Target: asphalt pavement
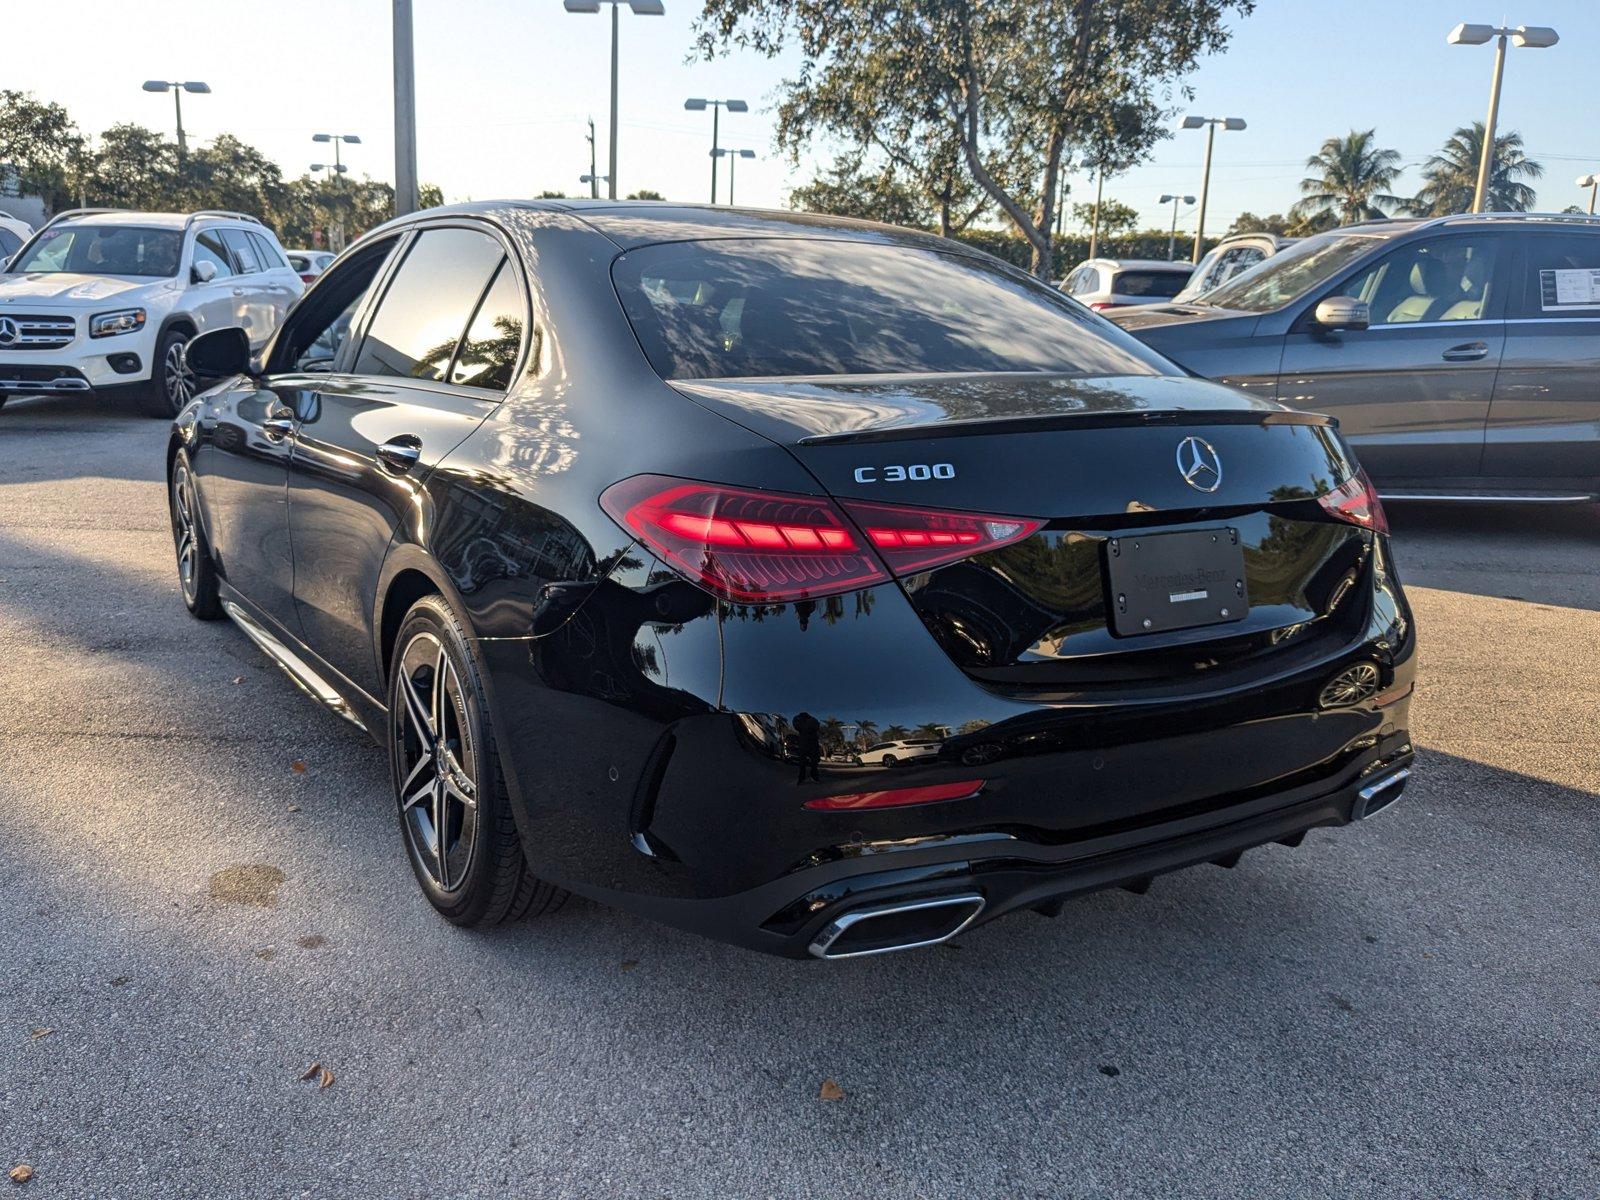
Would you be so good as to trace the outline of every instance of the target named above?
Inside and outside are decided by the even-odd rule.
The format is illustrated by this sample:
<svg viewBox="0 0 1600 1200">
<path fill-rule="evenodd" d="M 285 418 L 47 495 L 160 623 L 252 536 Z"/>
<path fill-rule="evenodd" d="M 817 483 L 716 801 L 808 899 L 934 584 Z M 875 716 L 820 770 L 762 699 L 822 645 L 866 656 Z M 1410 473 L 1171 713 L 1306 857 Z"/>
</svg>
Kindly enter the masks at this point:
<svg viewBox="0 0 1600 1200">
<path fill-rule="evenodd" d="M 1055 921 L 1023 913 L 970 933 L 953 947 L 829 965 L 757 957 L 576 899 L 553 917 L 487 932 L 461 932 L 435 918 L 409 875 L 378 749 L 304 696 L 230 624 L 193 622 L 179 602 L 161 480 L 164 425 L 87 400 L 14 402 L 0 413 L 0 1172 L 28 1163 L 25 1197 L 1530 1197 L 1600 1196 L 1600 512 L 1576 509 L 1395 507 L 1396 557 L 1418 614 L 1423 658 L 1413 726 L 1422 756 L 1405 800 L 1380 819 L 1157 880 L 1148 896 L 1106 892 L 1071 903 Z"/>
</svg>

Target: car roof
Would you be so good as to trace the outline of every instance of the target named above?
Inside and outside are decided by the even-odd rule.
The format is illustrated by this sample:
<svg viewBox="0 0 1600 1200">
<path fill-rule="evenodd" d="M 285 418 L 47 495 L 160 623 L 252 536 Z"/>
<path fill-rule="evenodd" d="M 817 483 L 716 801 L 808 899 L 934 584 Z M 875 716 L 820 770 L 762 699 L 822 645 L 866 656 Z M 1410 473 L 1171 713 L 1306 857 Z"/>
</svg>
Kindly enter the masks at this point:
<svg viewBox="0 0 1600 1200">
<path fill-rule="evenodd" d="M 265 226 L 249 216 L 218 211 L 201 211 L 196 213 L 148 212 L 118 209 L 83 209 L 60 214 L 53 220 L 60 225 L 78 222 L 91 222 L 97 225 L 166 228 L 181 230 L 191 224 L 203 221 L 238 225 L 255 230 L 265 230 Z"/>
<path fill-rule="evenodd" d="M 1574 227 L 1600 231 L 1600 216 L 1566 213 L 1491 212 L 1476 214 L 1457 214 L 1439 217 L 1400 217 L 1375 220 L 1339 227 L 1324 232 L 1331 233 L 1348 233 L 1383 238 L 1424 230 L 1470 227 Z"/>
<path fill-rule="evenodd" d="M 1144 270 L 1157 270 L 1190 273 L 1193 269 L 1193 263 L 1166 260 L 1127 258 L 1102 258 L 1087 259 L 1079 266 L 1106 266 L 1114 271 L 1131 269 Z"/>
</svg>

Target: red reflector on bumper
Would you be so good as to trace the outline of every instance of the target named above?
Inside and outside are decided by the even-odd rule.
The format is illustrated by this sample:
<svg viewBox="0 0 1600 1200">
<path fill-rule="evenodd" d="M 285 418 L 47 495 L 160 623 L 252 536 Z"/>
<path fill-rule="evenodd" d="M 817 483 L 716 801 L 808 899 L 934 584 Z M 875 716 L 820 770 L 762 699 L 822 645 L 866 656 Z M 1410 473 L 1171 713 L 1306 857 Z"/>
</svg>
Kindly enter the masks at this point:
<svg viewBox="0 0 1600 1200">
<path fill-rule="evenodd" d="M 905 806 L 971 798 L 980 793 L 985 785 L 981 779 L 941 784 L 844 794 L 806 801 L 803 807 L 813 810 L 851 810 Z"/>
</svg>

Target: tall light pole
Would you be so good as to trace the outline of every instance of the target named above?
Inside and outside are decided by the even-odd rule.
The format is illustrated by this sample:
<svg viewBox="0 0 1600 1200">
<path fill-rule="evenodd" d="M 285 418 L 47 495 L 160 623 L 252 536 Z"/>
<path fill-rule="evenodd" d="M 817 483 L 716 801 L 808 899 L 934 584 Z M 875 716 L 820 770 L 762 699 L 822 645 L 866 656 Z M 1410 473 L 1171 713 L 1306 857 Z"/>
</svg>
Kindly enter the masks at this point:
<svg viewBox="0 0 1600 1200">
<path fill-rule="evenodd" d="M 1596 209 L 1596 201 L 1597 191 L 1600 191 L 1600 174 L 1591 173 L 1577 178 L 1576 183 L 1579 187 L 1587 187 L 1590 191 L 1588 207 L 1588 213 L 1594 216 Z"/>
<path fill-rule="evenodd" d="M 1208 201 L 1209 185 L 1215 133 L 1218 126 L 1230 131 L 1239 131 L 1246 128 L 1246 122 L 1238 117 L 1212 118 L 1190 115 L 1182 118 L 1181 129 L 1207 128 L 1207 142 L 1204 163 L 1203 178 L 1196 232 L 1193 247 L 1192 261 L 1198 263 L 1201 258 Z"/>
<path fill-rule="evenodd" d="M 719 154 L 719 124 L 720 110 L 725 106 L 730 113 L 744 113 L 748 111 L 747 101 L 736 99 L 720 99 L 690 98 L 684 102 L 685 111 L 704 111 L 709 107 L 713 112 L 713 143 L 710 156 L 712 165 L 711 180 L 711 204 L 715 205 L 717 201 L 717 160 L 723 156 Z"/>
<path fill-rule="evenodd" d="M 610 3 L 611 9 L 610 109 L 608 192 L 608 198 L 617 199 L 618 88 L 618 61 L 619 7 L 625 3 L 635 15 L 664 15 L 663 0 L 563 0 L 566 11 L 575 13 L 598 14 L 602 3 Z"/>
<path fill-rule="evenodd" d="M 395 166 L 395 215 L 400 216 L 416 211 L 419 206 L 417 159 L 414 56 L 412 9 L 412 0 L 393 0 L 393 47 Z"/>
<path fill-rule="evenodd" d="M 598 199 L 598 186 L 601 179 L 597 170 L 595 125 L 592 116 L 588 120 L 588 130 L 587 139 L 590 151 L 590 168 L 589 173 L 581 178 L 581 182 L 589 182 L 591 189 L 591 199 Z"/>
<path fill-rule="evenodd" d="M 212 91 L 208 83 L 197 81 L 172 81 L 148 80 L 142 84 L 142 89 L 147 92 L 165 92 L 170 90 L 174 96 L 178 153 L 181 160 L 186 155 L 187 149 L 186 137 L 182 121 L 181 96 L 184 91 L 196 94 L 208 94 Z"/>
<path fill-rule="evenodd" d="M 1482 45 L 1493 39 L 1497 42 L 1489 105 L 1471 211 L 1476 214 L 1484 211 L 1493 158 L 1505 54 L 1508 37 L 1517 47 L 1546 48 L 1556 45 L 1560 37 L 1553 28 L 1520 26 L 1515 28 L 1499 27 L 1483 24 L 1459 23 L 1447 36 L 1447 43 L 1454 45 Z"/>
<path fill-rule="evenodd" d="M 347 169 L 342 165 L 341 144 L 361 144 L 361 139 L 358 135 L 317 133 L 312 136 L 312 140 L 317 143 L 329 143 L 333 144 L 335 163 L 335 172 L 342 175 Z"/>
<path fill-rule="evenodd" d="M 1169 261 L 1175 261 L 1176 228 L 1178 220 L 1178 210 L 1180 204 L 1193 206 L 1196 197 L 1183 195 L 1173 195 L 1163 194 L 1160 199 L 1160 203 L 1165 204 L 1170 202 L 1173 207 L 1171 229 L 1169 236 Z"/>
<path fill-rule="evenodd" d="M 729 206 L 734 205 L 735 169 L 738 159 L 756 159 L 756 151 L 749 149 L 717 148 L 712 151 L 713 163 L 719 158 L 728 157 L 730 161 L 729 174 Z"/>
</svg>

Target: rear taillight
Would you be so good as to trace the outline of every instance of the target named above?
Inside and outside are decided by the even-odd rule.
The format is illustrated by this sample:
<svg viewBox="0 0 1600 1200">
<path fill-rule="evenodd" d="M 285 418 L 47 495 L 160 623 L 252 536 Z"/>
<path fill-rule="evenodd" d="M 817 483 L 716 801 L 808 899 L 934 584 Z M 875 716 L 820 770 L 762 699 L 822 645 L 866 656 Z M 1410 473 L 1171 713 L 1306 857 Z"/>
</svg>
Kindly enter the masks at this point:
<svg viewBox="0 0 1600 1200">
<path fill-rule="evenodd" d="M 1113 302 L 1103 301 L 1094 301 L 1089 303 L 1088 307 L 1095 311 L 1103 311 L 1123 306 Z"/>
<path fill-rule="evenodd" d="M 1355 475 L 1318 499 L 1324 510 L 1339 520 L 1381 533 L 1388 533 L 1389 527 L 1380 499 L 1365 471 L 1359 468 Z"/>
<path fill-rule="evenodd" d="M 301 273 L 300 278 L 302 282 L 308 284 L 313 282 L 318 277 L 314 274 L 306 273 Z"/>
<path fill-rule="evenodd" d="M 842 506 L 825 497 L 781 493 L 647 475 L 624 480 L 607 489 L 599 499 L 606 512 L 679 572 L 721 598 L 742 602 L 779 602 L 813 598 L 853 590 L 971 556 L 1027 537 L 1042 525 L 1039 521 L 850 501 Z"/>
</svg>

